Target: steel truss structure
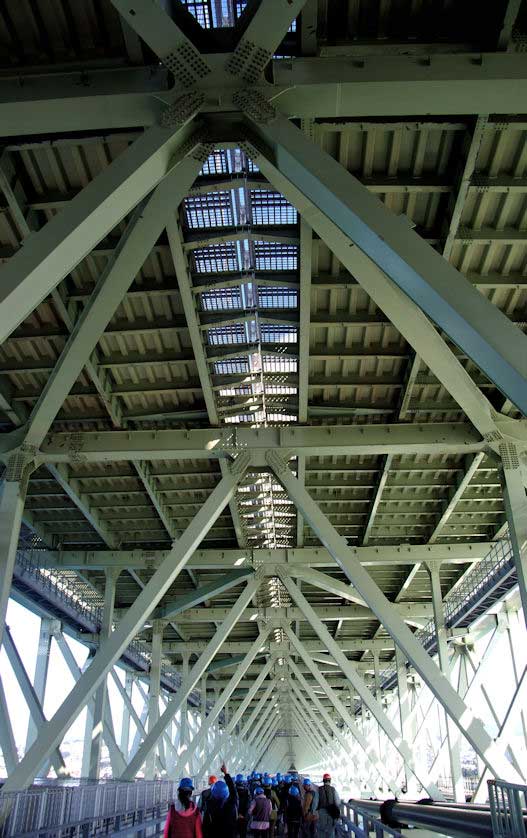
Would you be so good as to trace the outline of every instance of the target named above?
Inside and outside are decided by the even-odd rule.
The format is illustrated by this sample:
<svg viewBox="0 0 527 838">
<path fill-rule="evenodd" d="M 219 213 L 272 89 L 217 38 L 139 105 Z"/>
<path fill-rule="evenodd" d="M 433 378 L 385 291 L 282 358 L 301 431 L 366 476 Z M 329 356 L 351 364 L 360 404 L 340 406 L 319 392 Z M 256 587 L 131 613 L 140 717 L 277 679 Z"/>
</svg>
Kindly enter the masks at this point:
<svg viewBox="0 0 527 838">
<path fill-rule="evenodd" d="M 17 71 L 1 73 L 0 240 L 0 459 L 4 467 L 0 511 L 0 639 L 31 716 L 24 751 L 19 754 L 4 688 L 0 681 L 0 747 L 8 776 L 0 795 L 6 814 L 14 795 L 51 771 L 63 778 L 70 770 L 61 748 L 70 725 L 87 708 L 82 775 L 97 781 L 106 750 L 114 779 L 204 777 L 220 757 L 239 771 L 295 766 L 318 773 L 329 760 L 339 781 L 366 793 L 447 797 L 484 796 L 488 776 L 514 783 L 527 781 L 525 616 L 527 612 L 527 339 L 525 335 L 527 154 L 527 59 L 516 43 L 524 26 L 518 3 L 500 3 L 475 32 L 463 9 L 454 20 L 443 10 L 435 43 L 413 3 L 402 31 L 397 4 L 346 3 L 347 14 L 309 0 L 198 1 L 104 0 L 102 17 L 65 16 L 72 54 L 62 62 L 58 31 L 41 15 L 43 61 L 34 56 L 26 17 L 0 9 L 0 21 L 17 47 Z M 41 626 L 35 672 L 29 673 L 5 619 L 10 596 L 40 614 Z M 51 648 L 57 646 L 74 684 L 51 719 L 44 714 Z M 495 654 L 510 662 L 503 708 L 494 706 L 488 664 Z M 117 731 L 108 691 L 110 681 L 121 702 L 122 723 Z M 86 644 L 88 659 L 80 668 L 66 636 Z"/>
</svg>

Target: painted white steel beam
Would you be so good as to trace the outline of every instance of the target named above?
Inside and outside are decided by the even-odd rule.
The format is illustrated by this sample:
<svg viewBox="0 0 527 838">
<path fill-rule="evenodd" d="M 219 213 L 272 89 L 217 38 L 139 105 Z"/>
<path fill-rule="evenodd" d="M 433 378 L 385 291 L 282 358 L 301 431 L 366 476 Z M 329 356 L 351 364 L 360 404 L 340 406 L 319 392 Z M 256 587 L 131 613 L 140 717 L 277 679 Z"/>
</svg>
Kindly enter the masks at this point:
<svg viewBox="0 0 527 838">
<path fill-rule="evenodd" d="M 374 613 L 367 607 L 351 604 L 345 607 L 339 605 L 333 606 L 318 606 L 315 611 L 319 619 L 326 621 L 331 620 L 357 621 L 375 619 Z M 295 620 L 304 620 L 301 609 L 293 607 L 266 607 L 248 606 L 240 616 L 240 622 L 253 622 L 258 614 L 267 619 L 278 619 L 283 617 Z M 182 624 L 197 624 L 217 622 L 225 618 L 229 610 L 227 607 L 212 607 L 205 608 L 198 608 L 185 610 L 181 618 Z M 394 609 L 401 619 L 411 622 L 421 619 L 428 619 L 433 615 L 431 602 L 410 602 L 398 603 Z M 287 571 L 287 567 L 282 569 Z M 328 583 L 328 587 L 332 586 Z"/>
<path fill-rule="evenodd" d="M 438 654 L 439 665 L 442 672 L 447 679 L 452 683 L 452 670 L 447 641 L 447 634 L 440 576 L 440 564 L 427 563 L 427 568 L 430 576 L 432 600 L 434 611 L 434 623 Z M 464 802 L 465 798 L 462 771 L 460 734 L 450 717 L 445 711 L 445 718 L 450 771 L 453 786 L 454 800 L 458 802 Z"/>
<path fill-rule="evenodd" d="M 9 459 L 6 472 L 0 488 L 0 647 L 2 642 L 14 568 L 23 513 L 30 467 L 23 455 L 15 456 Z"/>
<path fill-rule="evenodd" d="M 355 720 L 347 710 L 307 651 L 304 645 L 290 628 L 287 628 L 287 635 L 295 649 L 299 654 L 316 681 L 322 688 L 336 710 L 346 725 L 350 733 L 364 752 L 373 769 L 382 777 L 395 796 L 400 795 L 400 789 L 387 770 L 379 755 L 360 729 Z M 319 698 L 315 703 L 315 694 L 298 667 L 290 657 L 289 666 L 302 685 L 309 698 L 326 718 L 328 713 Z M 341 741 L 341 735 L 336 737 Z"/>
<path fill-rule="evenodd" d="M 167 556 L 162 565 L 158 568 L 114 631 L 98 651 L 89 667 L 79 680 L 50 721 L 41 726 L 39 737 L 4 785 L 2 791 L 16 790 L 25 787 L 31 783 L 39 767 L 61 740 L 64 734 L 112 666 L 142 626 L 147 618 L 184 568 L 189 558 L 230 500 L 248 465 L 248 457 L 243 455 L 233 463 L 231 473 L 222 479 Z"/>
<path fill-rule="evenodd" d="M 466 459 L 466 469 L 463 475 L 457 482 L 457 486 L 451 490 L 449 499 L 445 504 L 442 514 L 433 531 L 428 542 L 433 543 L 441 536 L 442 531 L 447 524 L 457 505 L 463 496 L 485 456 L 482 452 Z"/>
<path fill-rule="evenodd" d="M 158 619 L 172 619 L 178 615 L 197 605 L 239 585 L 249 577 L 255 574 L 253 568 L 240 568 L 225 574 L 212 582 L 199 587 L 197 589 L 179 597 L 175 600 L 167 603 L 154 612 L 154 617 Z"/>
<path fill-rule="evenodd" d="M 198 774 L 201 775 L 206 769 L 209 764 L 213 764 L 215 760 L 229 736 L 234 732 L 236 727 L 242 719 L 252 700 L 264 682 L 273 667 L 275 662 L 274 658 L 270 658 L 262 668 L 260 674 L 255 680 L 253 685 L 233 716 L 228 723 L 223 736 L 217 744 L 216 744 L 212 754 L 206 754 L 199 768 Z"/>
<path fill-rule="evenodd" d="M 435 54 L 429 63 L 416 60 L 415 56 L 375 55 L 365 56 L 361 53 L 354 62 L 349 56 L 334 57 L 296 57 L 293 61 L 273 61 L 273 76 L 277 108 L 285 115 L 301 117 L 368 117 L 373 116 L 400 117 L 402 109 L 406 115 L 441 115 L 493 113 L 523 113 L 527 85 L 525 66 L 519 54 L 508 60 L 504 54 L 484 53 L 475 61 L 474 53 L 442 55 Z M 513 108 L 505 111 L 506 102 Z"/>
<path fill-rule="evenodd" d="M 401 101 L 405 101 L 405 113 L 426 118 L 430 115 L 491 113 L 508 115 L 523 112 L 527 86 L 527 76 L 522 54 L 483 53 L 480 61 L 474 61 L 474 53 L 437 55 L 426 67 L 412 55 L 386 55 L 381 45 L 378 54 L 359 55 L 356 64 L 345 55 L 337 58 L 315 57 L 272 61 L 273 87 L 267 84 L 261 89 L 285 116 L 304 118 L 327 117 L 400 117 Z M 144 67 L 89 70 L 89 75 L 81 71 L 46 74 L 24 73 L 24 84 L 20 86 L 20 73 L 3 77 L 0 83 L 0 116 L 4 135 L 13 137 L 85 131 L 139 128 L 152 125 L 159 120 L 165 102 L 174 96 L 181 86 L 169 89 L 169 74 L 160 66 Z"/>
<path fill-rule="evenodd" d="M 365 602 L 354 590 L 352 585 L 346 584 L 328 575 L 307 567 L 303 567 L 295 564 L 292 568 L 286 568 L 293 577 L 324 589 L 331 593 L 341 597 L 348 601 L 360 606 L 367 607 Z"/>
<path fill-rule="evenodd" d="M 108 749 L 113 774 L 117 775 L 124 765 L 124 758 L 115 738 L 111 713 L 108 702 L 106 702 L 103 723 L 103 737 Z M 54 632 L 54 638 L 75 683 L 81 677 L 82 672 L 62 632 Z M 87 706 L 87 714 L 85 726 L 85 730 L 91 731 L 93 726 L 94 700 L 92 696 Z M 83 765 L 82 776 L 87 776 L 89 761 L 89 748 L 83 755 Z M 91 663 L 92 656 L 89 656 L 85 664 L 84 669 Z"/>
<path fill-rule="evenodd" d="M 41 702 L 38 697 L 28 675 L 23 662 L 8 627 L 6 627 L 4 634 L 4 648 L 29 710 L 30 715 L 39 730 L 46 722 Z M 58 778 L 69 776 L 65 762 L 57 743 L 50 753 L 49 758 Z M 41 767 L 46 764 L 47 759 L 43 759 L 39 765 L 36 774 Z"/>
<path fill-rule="evenodd" d="M 104 722 L 107 710 L 111 712 L 109 706 L 107 688 L 107 678 L 105 677 L 99 685 L 95 693 L 94 708 L 93 716 L 91 720 L 91 727 L 87 724 L 86 730 L 89 735 L 89 741 L 84 744 L 89 749 L 89 762 L 88 777 L 92 780 L 99 780 Z M 100 645 L 110 636 L 113 626 L 116 587 L 119 571 L 110 570 L 105 572 L 105 580 L 104 601 L 99 643 Z"/>
<path fill-rule="evenodd" d="M 73 434 L 50 434 L 41 447 L 39 455 L 43 462 L 59 463 L 82 457 L 84 463 L 132 460 L 223 459 L 251 449 L 252 461 L 271 449 L 290 450 L 293 457 L 296 452 L 308 456 L 337 456 L 392 453 L 401 454 L 477 453 L 486 446 L 478 434 L 465 424 L 429 423 L 395 425 L 292 427 L 253 429 L 243 427 L 230 429 L 178 431 L 180 430 L 84 432 Z"/>
<path fill-rule="evenodd" d="M 299 14 L 307 0 L 261 0 L 259 7 L 249 23 L 233 54 L 229 57 L 226 66 L 228 71 L 235 76 L 239 76 L 245 83 L 254 84 L 259 82 L 264 69 L 281 43 L 292 23 Z"/>
<path fill-rule="evenodd" d="M 312 276 L 312 254 L 313 250 L 312 231 L 306 221 L 300 218 L 299 273 L 299 327 L 298 332 L 299 338 L 298 361 L 298 423 L 305 424 L 308 420 L 308 400 L 310 353 L 311 284 Z M 302 548 L 304 541 L 304 522 L 300 513 L 297 509 L 296 545 Z M 305 457 L 299 455 L 297 465 L 297 475 L 300 482 L 305 482 Z"/>
<path fill-rule="evenodd" d="M 515 445 L 503 443 L 500 447 L 504 478 L 504 493 L 510 537 L 513 549 L 514 560 L 516 569 L 524 619 L 527 623 L 527 498 L 521 468 L 519 451 Z"/>
<path fill-rule="evenodd" d="M 175 157 L 179 148 L 188 140 L 192 130 L 190 123 L 200 104 L 199 97 L 191 97 L 181 104 L 181 119 L 171 127 L 155 126 L 148 130 L 79 193 L 68 205 L 67 211 L 59 213 L 38 232 L 29 237 L 25 245 L 0 270 L 0 340 L 4 340 L 89 252 L 112 229 L 164 178 L 177 161 Z"/>
<path fill-rule="evenodd" d="M 37 446 L 41 444 L 64 401 L 91 355 L 104 331 L 151 251 L 163 229 L 167 212 L 178 206 L 199 172 L 202 162 L 197 154 L 182 159 L 145 202 L 140 204 L 133 215 L 72 332 L 60 357 L 47 381 L 44 389 L 30 416 L 25 432 L 24 441 L 28 444 Z"/>
<path fill-rule="evenodd" d="M 427 790 L 428 794 L 436 799 L 440 799 L 441 795 L 438 789 L 428 781 L 427 776 L 418 776 L 412 756 L 411 748 L 388 717 L 378 699 L 369 689 L 356 669 L 354 663 L 348 660 L 336 642 L 316 615 L 313 609 L 291 578 L 285 575 L 281 575 L 281 579 L 292 598 L 302 610 L 307 620 L 326 646 L 329 653 L 334 659 L 378 724 L 400 754 L 404 762 Z M 291 641 L 297 647 L 297 640 L 293 640 L 293 633 L 288 630 L 288 635 Z"/>
<path fill-rule="evenodd" d="M 148 731 L 147 736 L 152 732 L 158 722 L 159 716 L 160 686 L 163 628 L 163 624 L 158 620 L 154 620 L 153 625 L 151 652 L 151 660 L 149 678 L 148 709 Z M 157 742 L 155 742 L 146 757 L 144 775 L 145 779 L 149 780 L 153 780 L 155 776 L 157 757 Z M 185 710 L 186 708 L 186 695 L 185 697 Z M 123 773 L 127 770 L 124 768 Z"/>
<path fill-rule="evenodd" d="M 350 239 L 337 224 L 333 223 L 318 204 L 312 201 L 279 170 L 269 156 L 251 146 L 251 156 L 265 175 L 286 198 L 294 205 L 351 274 L 357 278 L 361 285 L 398 330 L 416 350 L 449 393 L 453 396 L 477 429 L 484 436 L 496 430 L 496 415 L 491 405 L 423 311 L 405 294 L 390 279 L 369 256 L 358 247 L 350 246 Z M 382 452 L 389 456 L 391 452 Z M 401 410 L 404 411 L 404 401 Z"/>
<path fill-rule="evenodd" d="M 178 711 L 186 712 L 188 696 L 200 679 L 224 640 L 238 621 L 240 616 L 260 584 L 260 579 L 253 578 L 248 581 L 247 585 L 225 619 L 216 631 L 213 637 L 190 672 L 184 678 L 176 695 L 170 699 L 165 710 L 149 729 L 146 737 L 141 744 L 137 752 L 127 766 L 121 778 L 125 780 L 133 780 L 139 770 L 155 746 Z"/>
<path fill-rule="evenodd" d="M 192 281 L 189 271 L 188 259 L 184 251 L 181 231 L 176 213 L 169 213 L 166 226 L 171 256 L 173 261 L 184 314 L 186 320 L 195 361 L 202 390 L 208 417 L 210 424 L 214 426 L 220 424 L 212 382 L 210 367 L 206 355 L 197 310 Z M 235 497 L 228 505 L 231 515 L 239 546 L 247 544 Z M 223 475 L 225 464 L 220 463 L 220 467 Z"/>
<path fill-rule="evenodd" d="M 0 678 L 0 747 L 3 757 L 6 770 L 8 774 L 13 772 L 18 762 L 18 755 L 10 718 L 8 705 L 2 681 Z"/>
<path fill-rule="evenodd" d="M 293 475 L 286 462 L 275 452 L 270 452 L 267 459 L 292 500 L 299 506 L 313 530 L 330 551 L 338 564 L 369 605 L 381 623 L 399 646 L 435 696 L 494 776 L 516 781 L 517 774 L 501 750 L 496 746 L 481 720 L 475 717 L 404 622 L 369 574 L 350 553 L 346 540 L 340 536 L 327 518 Z M 346 660 L 336 645 L 330 653 L 340 655 L 339 665 L 346 664 Z"/>
<path fill-rule="evenodd" d="M 217 550 L 196 550 L 189 562 L 189 566 L 194 570 L 207 570 L 235 568 L 246 563 L 262 566 L 265 572 L 274 573 L 274 564 L 286 563 L 292 575 L 305 567 L 334 568 L 334 559 L 324 546 L 317 547 L 264 549 L 238 548 L 222 549 L 219 556 Z M 464 544 L 414 545 L 390 545 L 374 547 L 351 547 L 353 554 L 364 566 L 397 565 L 418 565 L 427 560 L 435 560 L 448 563 L 461 564 L 479 561 L 487 556 L 494 544 L 485 541 Z M 49 568 L 88 569 L 100 570 L 112 566 L 139 568 L 157 566 L 164 560 L 168 551 L 142 551 L 98 550 L 94 551 L 65 551 L 58 553 L 47 551 L 39 557 L 39 567 Z"/>
<path fill-rule="evenodd" d="M 120 14 L 124 22 L 131 27 L 159 58 L 164 65 L 173 73 L 176 81 L 176 90 L 191 87 L 211 72 L 211 68 L 206 58 L 198 50 L 156 0 L 112 0 L 112 4 Z"/>
<path fill-rule="evenodd" d="M 206 735 L 211 726 L 215 723 L 224 707 L 233 694 L 250 665 L 260 649 L 267 639 L 268 631 L 263 631 L 251 645 L 244 658 L 237 666 L 236 671 L 222 691 L 222 692 L 215 702 L 206 719 L 204 719 L 200 732 L 190 743 L 185 756 L 185 760 L 191 760 L 197 750 L 199 750 L 205 743 Z M 180 758 L 175 770 L 176 775 L 182 770 L 182 758 Z M 219 651 L 223 651 L 223 643 Z"/>
<path fill-rule="evenodd" d="M 51 634 L 52 624 L 51 619 L 44 617 L 41 618 L 33 684 L 36 695 L 42 707 L 44 706 L 51 648 L 52 632 Z M 28 727 L 25 750 L 27 751 L 35 739 L 37 734 L 37 727 L 31 713 L 28 722 Z"/>
<path fill-rule="evenodd" d="M 265 124 L 257 104 L 247 97 L 247 112 L 261 139 L 273 148 L 277 168 L 358 247 L 414 302 L 466 353 L 523 413 L 527 413 L 527 339 L 515 325 L 412 229 L 405 218 L 393 214 L 352 175 L 334 159 L 311 141 L 285 117 L 272 118 L 268 112 Z"/>
</svg>

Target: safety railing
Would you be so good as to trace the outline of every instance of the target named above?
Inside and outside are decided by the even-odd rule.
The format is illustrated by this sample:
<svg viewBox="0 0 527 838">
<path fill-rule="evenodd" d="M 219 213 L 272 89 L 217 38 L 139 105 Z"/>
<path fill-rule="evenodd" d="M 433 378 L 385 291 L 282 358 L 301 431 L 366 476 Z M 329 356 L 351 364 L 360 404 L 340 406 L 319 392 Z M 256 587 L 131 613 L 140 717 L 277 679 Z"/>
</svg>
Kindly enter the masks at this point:
<svg viewBox="0 0 527 838">
<path fill-rule="evenodd" d="M 0 838 L 13 838 L 17 836 L 45 836 L 49 838 L 80 836 L 84 838 L 116 831 L 138 832 L 148 828 L 157 828 L 166 816 L 169 805 L 177 796 L 177 783 L 170 781 L 139 781 L 132 783 L 114 781 L 106 783 L 82 783 L 77 786 L 41 786 L 18 792 L 8 793 L 0 797 Z"/>
<path fill-rule="evenodd" d="M 47 591 L 74 610 L 81 616 L 99 628 L 101 623 L 102 615 L 101 607 L 95 604 L 88 603 L 80 596 L 72 579 L 66 575 L 52 572 L 45 568 L 39 566 L 41 551 L 33 549 L 17 551 L 15 572 L 19 572 L 23 576 L 28 576 L 37 581 L 40 588 Z"/>
<path fill-rule="evenodd" d="M 376 818 L 372 818 L 371 814 L 360 808 L 355 806 L 351 807 L 350 803 L 341 802 L 341 817 L 336 826 L 335 830 L 338 838 L 344 838 L 351 835 L 357 838 L 369 838 L 372 832 L 378 838 L 383 838 L 383 836 L 392 836 L 392 838 L 403 838 L 402 833 L 393 828 L 386 825 Z"/>
<path fill-rule="evenodd" d="M 31 545 L 17 551 L 15 573 L 23 583 L 28 577 L 36 583 L 39 591 L 46 592 L 55 600 L 63 603 L 83 621 L 91 624 L 96 632 L 100 631 L 102 619 L 102 607 L 95 602 L 90 602 L 87 598 L 86 587 L 73 573 L 57 571 L 41 566 L 41 561 L 44 551 Z M 151 663 L 151 652 L 148 646 L 137 639 L 133 639 L 127 647 L 127 653 L 137 666 L 147 672 Z M 176 692 L 180 685 L 182 679 L 173 673 L 166 673 L 164 666 L 162 670 L 163 685 Z M 199 697 L 196 692 L 192 697 L 194 705 L 199 703 Z"/>
<path fill-rule="evenodd" d="M 475 564 L 459 586 L 445 596 L 444 603 L 445 625 L 449 628 L 468 625 L 479 616 L 486 608 L 494 603 L 516 584 L 516 577 L 512 544 L 508 537 L 496 542 L 486 556 Z M 434 620 L 430 619 L 415 635 L 427 651 L 433 655 L 437 650 L 436 637 Z M 392 659 L 380 673 L 381 685 L 382 689 L 390 689 L 395 686 L 397 677 L 396 662 Z"/>
<path fill-rule="evenodd" d="M 499 780 L 488 780 L 488 790 L 494 838 L 526 838 L 527 834 L 525 823 L 525 810 L 527 806 L 527 786 L 518 785 Z"/>
</svg>

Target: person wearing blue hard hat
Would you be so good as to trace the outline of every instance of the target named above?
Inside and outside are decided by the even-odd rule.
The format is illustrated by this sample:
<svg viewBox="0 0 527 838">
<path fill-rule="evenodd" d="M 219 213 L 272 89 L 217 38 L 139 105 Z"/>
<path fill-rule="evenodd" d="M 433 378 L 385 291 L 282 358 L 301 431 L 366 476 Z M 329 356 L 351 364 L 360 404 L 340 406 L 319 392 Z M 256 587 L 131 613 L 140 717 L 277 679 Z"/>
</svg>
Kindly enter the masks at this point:
<svg viewBox="0 0 527 838">
<path fill-rule="evenodd" d="M 254 788 L 254 797 L 249 806 L 250 826 L 251 833 L 254 838 L 268 838 L 270 825 L 270 820 L 272 808 L 271 802 L 266 795 L 263 787 L 259 785 Z"/>
<path fill-rule="evenodd" d="M 302 803 L 299 789 L 297 785 L 291 785 L 284 802 L 284 819 L 287 826 L 287 832 L 288 838 L 298 838 L 299 833 L 302 821 Z"/>
<path fill-rule="evenodd" d="M 267 774 L 264 774 L 263 786 L 264 794 L 271 803 L 271 809 L 269 825 L 269 838 L 274 838 L 280 806 L 280 800 L 273 786 L 276 781 Z"/>
<path fill-rule="evenodd" d="M 235 780 L 236 788 L 238 796 L 238 809 L 237 832 L 239 838 L 246 838 L 248 821 L 248 810 L 250 802 L 250 792 L 244 777 L 242 774 L 237 774 Z"/>
<path fill-rule="evenodd" d="M 164 829 L 164 838 L 202 838 L 202 824 L 201 815 L 198 808 L 192 798 L 192 794 L 194 790 L 193 781 L 189 778 L 182 778 L 179 784 L 177 800 L 170 806 Z"/>
<path fill-rule="evenodd" d="M 302 782 L 304 794 L 303 801 L 303 832 L 304 838 L 313 838 L 317 835 L 318 813 L 318 807 L 319 797 L 318 790 L 311 782 L 310 777 L 305 777 Z"/>
<path fill-rule="evenodd" d="M 205 838 L 235 838 L 236 834 L 238 815 L 238 796 L 236 787 L 232 778 L 228 772 L 226 766 L 222 763 L 221 770 L 225 778 L 217 780 L 211 788 L 211 793 L 203 820 L 203 830 Z"/>
</svg>

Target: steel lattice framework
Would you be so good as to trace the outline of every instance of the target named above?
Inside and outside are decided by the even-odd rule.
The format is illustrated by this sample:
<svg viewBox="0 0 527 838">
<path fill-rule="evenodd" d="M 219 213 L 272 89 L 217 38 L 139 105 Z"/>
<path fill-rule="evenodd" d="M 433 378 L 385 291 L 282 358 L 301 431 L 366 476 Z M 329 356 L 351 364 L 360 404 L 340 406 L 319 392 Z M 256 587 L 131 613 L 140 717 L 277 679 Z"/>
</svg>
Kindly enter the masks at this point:
<svg viewBox="0 0 527 838">
<path fill-rule="evenodd" d="M 5 793 L 25 788 L 44 765 L 67 771 L 59 746 L 71 722 L 89 705 L 84 773 L 97 779 L 104 740 L 116 777 L 200 774 L 220 751 L 243 769 L 267 760 L 318 763 L 331 753 L 355 770 L 367 789 L 424 789 L 438 797 L 443 763 L 456 800 L 464 795 L 460 749 L 471 747 L 480 761 L 480 788 L 486 773 L 523 781 L 521 755 L 504 756 L 510 732 L 504 719 L 496 736 L 470 712 L 471 688 L 485 659 L 471 660 L 472 643 L 499 629 L 519 638 L 518 608 L 527 606 L 524 545 L 527 541 L 527 341 L 525 331 L 527 293 L 527 60 L 521 48 L 525 18 L 519 3 L 496 2 L 488 15 L 475 14 L 472 2 L 452 16 L 449 4 L 391 3 L 320 4 L 313 0 L 196 1 L 112 0 L 81 5 L 65 0 L 54 11 L 39 3 L 37 43 L 34 6 L 7 3 L 0 10 L 0 129 L 3 139 L 0 160 L 0 456 L 4 470 L 0 507 L 1 629 L 11 665 L 31 694 L 27 754 L 18 762 L 3 690 L 0 694 L 0 745 L 9 774 Z M 44 721 L 45 651 L 32 685 L 4 620 L 10 594 L 42 615 L 41 648 L 56 641 L 77 683 L 56 715 Z M 419 741 L 429 705 L 441 713 L 442 738 L 431 775 Z M 120 692 L 127 718 L 118 744 L 109 711 L 106 682 L 110 673 Z M 95 654 L 81 674 L 62 630 L 81 637 Z M 521 706 L 525 660 L 513 658 L 516 676 L 507 718 Z M 143 691 L 142 717 L 131 700 L 133 688 Z M 112 668 L 118 661 L 128 669 L 124 687 Z"/>
</svg>

